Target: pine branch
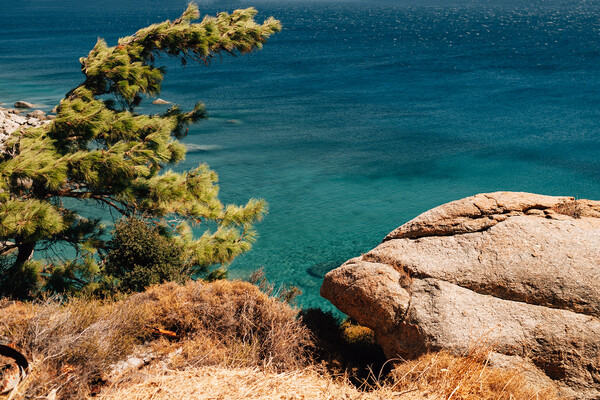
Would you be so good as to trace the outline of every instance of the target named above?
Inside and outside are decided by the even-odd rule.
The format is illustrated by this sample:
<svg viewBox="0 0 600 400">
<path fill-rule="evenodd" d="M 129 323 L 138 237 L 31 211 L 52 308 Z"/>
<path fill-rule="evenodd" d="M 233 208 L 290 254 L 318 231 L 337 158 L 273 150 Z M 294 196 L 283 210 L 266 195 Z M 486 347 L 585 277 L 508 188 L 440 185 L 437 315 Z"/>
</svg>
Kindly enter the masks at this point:
<svg viewBox="0 0 600 400">
<path fill-rule="evenodd" d="M 166 69 L 155 65 L 156 56 L 163 55 L 208 64 L 217 56 L 223 54 L 238 55 L 260 49 L 269 36 L 281 29 L 279 22 L 270 17 L 261 24 L 254 22 L 254 8 L 219 14 L 194 23 L 199 17 L 198 6 L 191 4 L 180 18 L 150 26 L 120 40 L 112 47 L 100 38 L 87 57 L 80 59 L 84 82 L 66 94 L 59 106 L 57 117 L 49 124 L 12 135 L 5 143 L 6 153 L 0 161 L 0 255 L 17 247 L 19 251 L 13 271 L 20 271 L 36 243 L 45 243 L 53 250 L 52 244 L 69 243 L 79 251 L 88 247 L 102 248 L 103 243 L 94 226 L 100 223 L 80 217 L 63 199 L 74 199 L 95 202 L 122 216 L 143 216 L 155 226 L 164 226 L 161 232 L 184 247 L 189 267 L 196 265 L 201 269 L 213 264 L 227 263 L 250 248 L 255 236 L 251 225 L 261 220 L 267 208 L 263 201 L 251 200 L 244 206 L 224 205 L 218 199 L 217 175 L 204 164 L 182 174 L 164 169 L 185 159 L 186 148 L 177 140 L 186 136 L 188 126 L 208 117 L 201 101 L 187 112 L 175 105 L 160 115 L 145 115 L 134 112 L 144 97 L 159 95 Z M 217 227 L 213 233 L 208 229 L 197 239 L 187 223 Z M 62 269 L 61 279 L 69 279 L 69 269 Z M 113 95 L 116 101 L 107 101 L 105 95 Z M 0 275 L 0 296 L 3 281 Z"/>
</svg>

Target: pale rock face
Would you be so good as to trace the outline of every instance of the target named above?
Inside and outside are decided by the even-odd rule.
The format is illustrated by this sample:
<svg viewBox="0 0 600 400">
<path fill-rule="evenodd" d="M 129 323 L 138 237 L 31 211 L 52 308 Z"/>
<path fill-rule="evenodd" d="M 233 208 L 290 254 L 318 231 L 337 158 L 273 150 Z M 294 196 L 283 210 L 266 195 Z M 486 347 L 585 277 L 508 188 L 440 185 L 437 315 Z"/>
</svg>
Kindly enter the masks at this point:
<svg viewBox="0 0 600 400">
<path fill-rule="evenodd" d="M 478 195 L 439 206 L 424 213 L 390 233 L 379 246 L 362 256 L 351 260 L 326 275 L 320 293 L 342 311 L 374 330 L 387 356 L 411 358 L 432 350 L 447 350 L 460 355 L 477 341 L 484 340 L 492 344 L 501 359 L 526 360 L 536 366 L 561 387 L 564 394 L 580 399 L 600 399 L 600 243 L 600 202 L 522 193 L 498 192 Z"/>
<path fill-rule="evenodd" d="M 21 128 L 26 129 L 39 126 L 44 125 L 50 122 L 43 111 L 39 110 L 32 111 L 25 116 L 23 116 L 16 110 L 11 110 L 0 107 L 0 156 L 4 151 L 4 143 L 10 135 L 20 130 Z"/>
<path fill-rule="evenodd" d="M 27 118 L 20 115 L 15 115 L 13 114 L 10 118 L 11 121 L 19 125 L 23 125 L 27 123 Z"/>
<path fill-rule="evenodd" d="M 351 260 L 337 270 L 336 280 L 324 280 L 322 291 L 332 294 L 330 300 L 334 304 L 344 304 L 342 308 L 364 310 L 363 320 L 365 325 L 373 326 L 377 325 L 381 330 L 393 329 L 396 325 L 398 315 L 402 315 L 408 307 L 410 298 L 409 293 L 399 285 L 402 275 L 396 270 L 380 264 L 358 261 L 354 265 Z M 342 294 L 334 289 L 341 284 L 346 288 Z M 328 285 L 333 285 L 330 289 Z"/>
</svg>

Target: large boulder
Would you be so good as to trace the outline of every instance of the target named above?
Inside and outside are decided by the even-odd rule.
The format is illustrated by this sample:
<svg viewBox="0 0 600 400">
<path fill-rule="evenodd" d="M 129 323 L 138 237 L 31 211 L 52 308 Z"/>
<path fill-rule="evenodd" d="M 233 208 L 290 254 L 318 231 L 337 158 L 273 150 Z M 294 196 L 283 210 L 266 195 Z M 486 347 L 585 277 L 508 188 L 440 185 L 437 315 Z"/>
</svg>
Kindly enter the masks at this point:
<svg viewBox="0 0 600 400">
<path fill-rule="evenodd" d="M 360 257 L 351 260 L 326 275 L 320 293 L 342 311 L 373 330 L 388 357 L 412 358 L 429 351 L 446 350 L 459 354 L 466 352 L 473 343 L 488 343 L 504 363 L 509 359 L 529 362 L 559 385 L 564 395 L 579 399 L 600 399 L 600 231 L 600 202 L 513 192 L 497 192 L 478 195 L 442 205 L 424 213 L 390 233 L 379 246 Z"/>
</svg>

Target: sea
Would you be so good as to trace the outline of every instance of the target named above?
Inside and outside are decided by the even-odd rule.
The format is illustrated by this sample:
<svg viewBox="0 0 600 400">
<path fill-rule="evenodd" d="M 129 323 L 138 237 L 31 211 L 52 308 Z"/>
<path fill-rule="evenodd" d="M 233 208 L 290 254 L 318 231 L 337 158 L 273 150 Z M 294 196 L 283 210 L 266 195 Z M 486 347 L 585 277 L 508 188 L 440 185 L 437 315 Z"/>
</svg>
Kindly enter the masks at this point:
<svg viewBox="0 0 600 400">
<path fill-rule="evenodd" d="M 231 278 L 245 278 L 260 267 L 275 286 L 297 286 L 304 293 L 296 299 L 301 307 L 333 308 L 318 293 L 325 273 L 376 246 L 388 232 L 434 206 L 478 193 L 505 190 L 600 199 L 600 0 L 392 1 L 223 0 L 198 2 L 202 15 L 255 6 L 258 20 L 273 16 L 281 21 L 284 30 L 270 38 L 261 51 L 237 57 L 217 57 L 209 66 L 160 58 L 156 62 L 168 69 L 160 97 L 188 109 L 198 100 L 205 102 L 210 118 L 192 127 L 184 141 L 190 148 L 185 161 L 174 168 L 180 172 L 207 162 L 220 176 L 220 197 L 223 202 L 241 204 L 253 197 L 267 200 L 270 212 L 257 227 L 259 237 L 252 250 L 229 265 Z M 152 23 L 179 17 L 188 0 L 0 0 L 0 101 L 7 107 L 17 100 L 26 100 L 49 112 L 69 90 L 82 81 L 79 58 L 86 55 L 100 36 L 113 46 L 118 39 Z M 148 113 L 163 111 L 148 100 L 137 111 Z"/>
</svg>

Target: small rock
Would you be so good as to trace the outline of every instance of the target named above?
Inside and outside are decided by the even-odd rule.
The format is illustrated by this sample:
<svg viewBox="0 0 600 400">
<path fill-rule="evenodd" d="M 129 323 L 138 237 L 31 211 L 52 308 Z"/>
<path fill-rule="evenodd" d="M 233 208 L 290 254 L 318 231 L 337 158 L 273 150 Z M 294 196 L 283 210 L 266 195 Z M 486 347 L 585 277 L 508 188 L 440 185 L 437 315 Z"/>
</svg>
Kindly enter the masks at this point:
<svg viewBox="0 0 600 400">
<path fill-rule="evenodd" d="M 171 104 L 171 103 L 165 100 L 159 98 L 155 100 L 151 103 L 158 105 L 160 105 Z"/>
<path fill-rule="evenodd" d="M 48 120 L 54 120 L 56 117 L 56 115 L 46 115 L 45 119 Z"/>
<path fill-rule="evenodd" d="M 18 115 L 22 112 L 18 110 L 13 108 L 14 109 L 9 109 L 8 112 L 12 114 Z"/>
<path fill-rule="evenodd" d="M 33 104 L 28 102 L 22 101 L 16 101 L 14 105 L 15 108 L 33 108 L 34 106 Z"/>
<path fill-rule="evenodd" d="M 5 134 L 10 134 L 17 130 L 20 126 L 21 125 L 11 120 L 7 120 L 5 121 L 4 122 L 4 130 Z"/>
<path fill-rule="evenodd" d="M 55 106 L 50 112 L 54 114 L 57 114 L 58 112 L 58 106 Z"/>
<path fill-rule="evenodd" d="M 148 364 L 154 359 L 156 358 L 156 354 L 147 351 L 132 355 L 128 358 L 117 363 L 112 365 L 111 371 L 102 378 L 108 381 L 112 381 L 116 378 L 124 373 L 125 371 L 133 369 L 139 369 Z"/>
<path fill-rule="evenodd" d="M 19 115 L 14 115 L 9 119 L 16 123 L 20 125 L 27 123 L 27 118 L 23 117 Z"/>
<path fill-rule="evenodd" d="M 545 216 L 545 212 L 539 209 L 531 209 L 526 212 L 526 215 L 530 215 L 543 216 L 541 217 Z"/>
<path fill-rule="evenodd" d="M 29 118 L 36 118 L 42 120 L 44 119 L 45 115 L 45 113 L 41 110 L 36 110 L 31 112 L 26 115 Z"/>
</svg>

